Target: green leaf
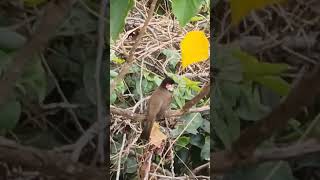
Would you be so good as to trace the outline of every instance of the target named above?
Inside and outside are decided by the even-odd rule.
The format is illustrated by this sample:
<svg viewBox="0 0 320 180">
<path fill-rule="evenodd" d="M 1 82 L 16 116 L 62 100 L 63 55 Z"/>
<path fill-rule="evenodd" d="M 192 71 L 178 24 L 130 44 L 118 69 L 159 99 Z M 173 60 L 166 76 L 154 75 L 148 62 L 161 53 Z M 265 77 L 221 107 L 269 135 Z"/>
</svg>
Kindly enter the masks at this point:
<svg viewBox="0 0 320 180">
<path fill-rule="evenodd" d="M 232 132 L 230 132 L 229 126 L 225 120 L 223 119 L 225 118 L 223 114 L 224 114 L 223 112 L 219 112 L 220 110 L 215 109 L 213 112 L 212 116 L 213 120 L 214 123 L 213 128 L 218 137 L 219 137 L 226 148 L 229 149 L 231 148 L 231 145 L 233 141 L 234 137 L 232 137 Z"/>
<path fill-rule="evenodd" d="M 239 136 L 240 134 L 240 120 L 237 113 L 229 106 L 227 105 L 225 105 L 223 109 L 224 114 L 224 118 L 226 122 L 228 125 L 228 130 L 232 139 L 232 140 L 236 140 Z"/>
<path fill-rule="evenodd" d="M 250 55 L 242 51 L 238 50 L 237 50 L 233 52 L 233 54 L 236 58 L 240 60 L 242 65 L 244 69 L 244 75 L 246 79 L 251 79 L 258 76 L 281 75 L 280 74 L 282 73 L 287 70 L 288 70 L 289 66 L 287 64 L 281 63 L 275 63 L 259 62 L 256 58 L 256 57 Z"/>
<path fill-rule="evenodd" d="M 58 33 L 58 35 L 63 36 L 72 36 L 87 33 L 91 32 L 96 31 L 96 27 L 97 21 L 96 19 L 92 18 L 89 12 L 83 8 L 79 7 L 74 7 L 71 12 L 70 16 L 68 18 L 63 24 L 59 30 Z"/>
<path fill-rule="evenodd" d="M 203 135 L 200 134 L 194 135 L 191 134 L 190 144 L 191 144 L 200 148 L 202 148 L 204 144 L 203 139 L 204 139 Z"/>
<path fill-rule="evenodd" d="M 176 151 L 180 150 L 181 148 L 185 148 L 190 142 L 190 137 L 184 136 L 182 136 L 177 140 L 176 145 Z"/>
<path fill-rule="evenodd" d="M 266 62 L 261 63 L 253 56 L 239 50 L 235 50 L 232 54 L 239 60 L 240 60 L 242 65 L 244 69 L 244 76 L 245 80 L 251 80 L 257 82 L 262 85 L 267 87 L 281 95 L 287 95 L 289 91 L 290 87 L 290 85 L 280 77 L 281 73 L 282 73 L 287 70 L 288 70 L 289 66 L 287 64 L 277 63 L 279 64 L 271 63 L 264 63 Z"/>
<path fill-rule="evenodd" d="M 113 58 L 111 59 L 113 63 L 114 62 L 116 64 L 122 64 L 126 61 L 124 59 L 116 57 L 117 58 Z"/>
<path fill-rule="evenodd" d="M 170 132 L 173 137 L 177 137 L 184 129 L 189 122 L 192 121 L 191 123 L 185 131 L 184 134 L 188 133 L 196 135 L 197 133 L 198 135 L 198 130 L 197 130 L 202 124 L 204 119 L 202 117 L 200 113 L 193 113 L 185 115 L 182 117 L 181 118 L 185 120 L 182 125 L 178 125 L 178 127 Z"/>
<path fill-rule="evenodd" d="M 0 48 L 3 49 L 17 49 L 22 47 L 26 42 L 26 38 L 23 36 L 14 31 L 9 30 L 11 29 L 4 28 L 0 28 Z"/>
<path fill-rule="evenodd" d="M 110 5 L 110 29 L 111 37 L 114 41 L 115 40 L 119 37 L 118 36 L 123 29 L 125 23 L 125 19 L 129 11 L 130 11 L 134 4 L 134 0 L 111 0 Z"/>
<path fill-rule="evenodd" d="M 116 71 L 112 70 L 110 70 L 110 77 L 113 78 L 117 76 L 118 74 Z"/>
<path fill-rule="evenodd" d="M 255 121 L 260 119 L 269 112 L 269 108 L 268 108 L 260 103 L 260 99 L 259 94 L 257 88 L 253 93 L 251 89 L 252 83 L 247 84 L 249 85 L 243 85 L 240 87 L 239 88 L 241 91 L 241 96 L 239 100 L 239 104 L 237 110 L 238 113 L 241 118 L 245 120 L 251 120 Z"/>
<path fill-rule="evenodd" d="M 115 90 L 110 96 L 110 104 L 116 103 L 115 102 L 117 98 L 117 93 L 122 94 L 125 92 L 126 88 L 123 80 L 118 83 L 117 84 Z M 111 80 L 117 76 L 119 74 L 116 71 L 112 70 L 110 70 L 110 76 Z"/>
<path fill-rule="evenodd" d="M 3 73 L 6 69 L 9 64 L 11 59 L 10 60 L 10 56 L 6 53 L 0 50 L 0 77 L 1 77 Z"/>
<path fill-rule="evenodd" d="M 202 117 L 200 113 L 192 113 L 187 115 L 186 115 L 182 117 L 182 118 L 187 121 L 185 121 L 185 125 L 186 125 L 191 121 L 192 121 L 191 123 L 186 130 L 186 132 L 193 134 L 198 134 L 198 130 L 197 130 L 202 124 L 204 119 Z"/>
<path fill-rule="evenodd" d="M 266 76 L 264 77 L 258 77 L 254 78 L 254 80 L 264 86 L 269 88 L 274 91 L 280 95 L 284 96 L 288 94 L 290 90 L 290 86 L 286 81 L 279 77 L 275 76 Z"/>
<path fill-rule="evenodd" d="M 0 107 L 0 129 L 10 130 L 14 129 L 17 124 L 20 117 L 21 110 L 21 106 L 19 102 L 17 101 L 11 101 L 1 106 Z"/>
<path fill-rule="evenodd" d="M 178 94 L 173 96 L 176 104 L 177 104 L 180 109 L 184 106 L 184 102 L 181 101 L 183 100 L 179 97 L 182 95 Z M 175 92 L 174 94 L 176 94 Z"/>
<path fill-rule="evenodd" d="M 138 65 L 134 64 L 130 67 L 129 72 L 130 73 L 140 73 L 140 67 Z"/>
<path fill-rule="evenodd" d="M 126 159 L 125 164 L 125 172 L 128 173 L 133 173 L 137 172 L 138 165 L 137 161 L 135 157 L 130 156 L 130 157 Z"/>
<path fill-rule="evenodd" d="M 157 76 L 155 76 L 154 79 L 154 81 L 158 87 L 161 83 L 163 81 Z"/>
<path fill-rule="evenodd" d="M 266 162 L 268 163 L 264 163 L 257 166 L 253 166 L 241 168 L 237 169 L 230 173 L 225 175 L 224 180 L 235 180 L 233 179 L 242 180 L 253 180 L 264 179 L 270 175 L 273 174 L 268 180 L 296 180 L 292 173 L 291 169 L 288 163 L 286 162 L 282 162 L 282 166 L 279 167 L 274 173 L 273 170 L 278 162 Z"/>
<path fill-rule="evenodd" d="M 175 70 L 176 70 L 176 66 L 177 64 L 180 60 L 180 55 L 176 50 L 166 49 L 161 52 L 166 56 L 166 57 L 169 63 L 170 67 L 170 69 Z"/>
<path fill-rule="evenodd" d="M 206 19 L 202 16 L 196 16 L 192 17 L 190 21 L 193 22 L 202 21 L 200 20 Z"/>
<path fill-rule="evenodd" d="M 16 83 L 16 87 L 22 87 L 25 94 L 23 95 L 27 95 L 31 97 L 36 97 L 40 103 L 41 102 L 43 101 L 46 95 L 47 91 L 47 80 L 46 73 L 42 65 L 41 60 L 39 57 L 35 57 L 29 61 L 24 70 L 24 71 L 21 76 Z"/>
<path fill-rule="evenodd" d="M 210 133 L 210 122 L 207 120 L 205 118 L 201 127 L 205 132 Z"/>
<path fill-rule="evenodd" d="M 216 79 L 223 81 L 240 82 L 243 78 L 243 68 L 241 62 L 236 58 L 232 55 L 232 52 L 238 50 L 238 48 L 233 48 L 222 46 L 217 46 L 217 51 L 221 53 L 217 53 L 217 60 L 213 64 L 214 67 L 217 68 L 218 72 Z"/>
<path fill-rule="evenodd" d="M 199 87 L 200 83 L 200 82 L 190 80 L 189 78 L 183 76 L 182 79 L 185 81 L 186 87 L 191 89 L 197 92 L 198 92 L 202 89 Z"/>
<path fill-rule="evenodd" d="M 219 85 L 216 86 L 219 88 L 219 92 L 221 93 L 221 97 L 223 101 L 229 105 L 230 107 L 234 107 L 237 102 L 237 101 L 241 94 L 240 93 L 240 84 L 236 83 L 234 83 L 227 81 L 217 81 Z"/>
<path fill-rule="evenodd" d="M 232 24 L 237 24 L 249 13 L 253 10 L 262 8 L 268 5 L 270 5 L 274 3 L 278 3 L 286 1 L 284 0 L 245 0 L 241 1 L 237 0 L 231 0 L 230 3 L 232 20 Z"/>
<path fill-rule="evenodd" d="M 115 100 L 116 102 L 117 96 L 116 94 L 115 91 L 111 94 L 110 99 L 110 104 L 114 104 Z"/>
<path fill-rule="evenodd" d="M 201 158 L 208 161 L 209 159 L 210 161 L 210 136 L 206 136 L 205 141 L 205 143 L 201 150 Z"/>
<path fill-rule="evenodd" d="M 200 7 L 202 4 L 203 0 L 173 0 L 172 3 L 172 9 L 174 14 L 177 18 L 181 27 L 183 27 L 190 21 L 192 17 L 196 16 L 198 12 Z"/>
</svg>

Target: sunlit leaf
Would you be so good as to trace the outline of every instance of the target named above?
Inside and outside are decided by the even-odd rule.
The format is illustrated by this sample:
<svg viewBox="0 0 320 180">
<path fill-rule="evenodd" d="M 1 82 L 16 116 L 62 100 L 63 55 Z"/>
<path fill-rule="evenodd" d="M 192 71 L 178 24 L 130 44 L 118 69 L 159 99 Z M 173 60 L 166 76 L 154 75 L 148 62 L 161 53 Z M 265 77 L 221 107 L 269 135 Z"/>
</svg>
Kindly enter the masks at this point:
<svg viewBox="0 0 320 180">
<path fill-rule="evenodd" d="M 232 53 L 238 60 L 240 60 L 242 65 L 244 69 L 244 74 L 245 78 L 250 79 L 257 76 L 277 75 L 279 75 L 285 71 L 289 69 L 289 67 L 287 64 L 281 63 L 275 63 L 259 62 L 257 58 L 242 51 L 237 50 Z"/>
<path fill-rule="evenodd" d="M 287 0 L 230 0 L 231 13 L 232 19 L 232 23 L 234 24 L 238 24 L 241 20 L 242 19 L 253 10 L 259 9 L 272 4 L 277 3 L 285 2 Z"/>
<path fill-rule="evenodd" d="M 126 61 L 124 59 L 120 58 L 116 58 L 118 57 L 111 59 L 114 63 L 118 64 L 122 64 Z"/>
<path fill-rule="evenodd" d="M 204 33 L 205 32 L 199 31 L 192 31 L 188 33 L 187 33 L 183 40 L 181 42 L 180 47 L 181 45 L 182 63 L 182 67 L 185 68 L 189 65 L 195 63 L 203 61 L 208 59 L 209 55 L 209 42 Z"/>
<path fill-rule="evenodd" d="M 183 136 L 179 137 L 179 138 L 176 142 L 176 149 L 177 151 L 181 149 L 181 148 L 185 148 L 190 142 L 190 137 L 184 136 Z"/>
<path fill-rule="evenodd" d="M 290 85 L 286 81 L 279 77 L 275 76 L 265 76 L 263 77 L 258 77 L 254 78 L 255 81 L 268 88 L 269 88 L 274 91 L 280 95 L 284 96 L 288 94 L 290 90 Z"/>
<path fill-rule="evenodd" d="M 206 19 L 202 16 L 196 16 L 192 17 L 190 21 L 193 22 L 202 21 L 200 20 Z"/>
</svg>

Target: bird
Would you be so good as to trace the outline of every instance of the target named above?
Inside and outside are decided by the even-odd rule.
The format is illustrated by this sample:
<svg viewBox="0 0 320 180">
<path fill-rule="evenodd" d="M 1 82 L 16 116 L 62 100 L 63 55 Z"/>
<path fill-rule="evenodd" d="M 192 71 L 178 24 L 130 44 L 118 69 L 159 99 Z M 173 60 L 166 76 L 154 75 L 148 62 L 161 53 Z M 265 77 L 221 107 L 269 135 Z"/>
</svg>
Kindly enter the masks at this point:
<svg viewBox="0 0 320 180">
<path fill-rule="evenodd" d="M 147 114 L 146 118 L 143 122 L 142 124 L 143 124 L 142 130 L 141 139 L 145 140 L 149 140 L 153 124 L 156 120 L 159 120 L 164 118 L 164 114 L 167 109 L 169 109 L 172 100 L 172 96 L 175 84 L 176 84 L 174 80 L 170 77 L 166 77 L 161 83 L 157 89 L 153 92 L 149 100 L 149 103 L 147 109 Z"/>
</svg>

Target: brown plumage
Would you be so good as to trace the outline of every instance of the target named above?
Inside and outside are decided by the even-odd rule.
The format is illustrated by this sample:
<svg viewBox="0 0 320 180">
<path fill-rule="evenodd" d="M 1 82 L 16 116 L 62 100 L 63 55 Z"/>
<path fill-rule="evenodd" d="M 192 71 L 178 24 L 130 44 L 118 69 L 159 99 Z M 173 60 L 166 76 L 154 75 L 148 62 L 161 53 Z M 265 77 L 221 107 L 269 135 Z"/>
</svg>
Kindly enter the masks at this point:
<svg viewBox="0 0 320 180">
<path fill-rule="evenodd" d="M 162 82 L 158 88 L 153 92 L 150 98 L 148 107 L 147 112 L 147 118 L 144 120 L 143 125 L 143 131 L 141 135 L 141 138 L 145 140 L 149 140 L 149 139 L 154 121 L 157 120 L 162 119 L 164 116 L 165 111 L 169 108 L 172 98 L 172 92 L 170 92 L 174 89 L 171 89 L 175 83 L 171 78 L 167 77 Z"/>
</svg>

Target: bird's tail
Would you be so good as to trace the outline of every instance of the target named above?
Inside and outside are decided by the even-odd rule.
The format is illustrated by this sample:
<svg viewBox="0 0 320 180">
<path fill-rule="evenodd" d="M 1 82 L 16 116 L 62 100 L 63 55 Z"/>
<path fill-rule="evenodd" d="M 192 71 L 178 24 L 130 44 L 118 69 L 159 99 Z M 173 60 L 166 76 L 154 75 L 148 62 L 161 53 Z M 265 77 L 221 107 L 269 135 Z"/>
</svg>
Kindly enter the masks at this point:
<svg viewBox="0 0 320 180">
<path fill-rule="evenodd" d="M 148 141 L 150 136 L 154 121 L 152 120 L 147 119 L 147 121 L 146 119 L 143 123 L 143 130 L 141 136 L 141 138 Z"/>
</svg>

